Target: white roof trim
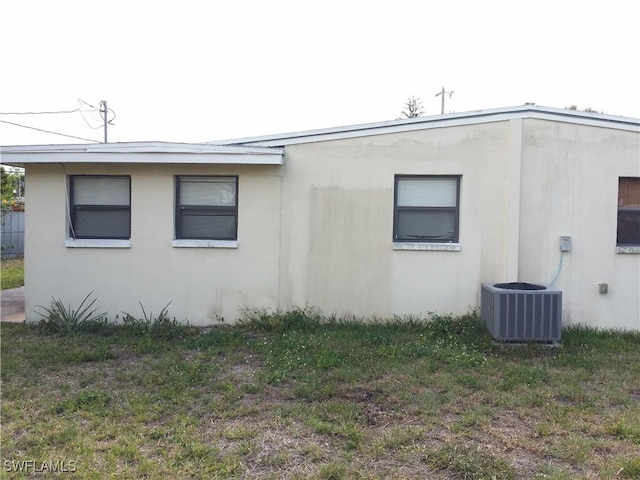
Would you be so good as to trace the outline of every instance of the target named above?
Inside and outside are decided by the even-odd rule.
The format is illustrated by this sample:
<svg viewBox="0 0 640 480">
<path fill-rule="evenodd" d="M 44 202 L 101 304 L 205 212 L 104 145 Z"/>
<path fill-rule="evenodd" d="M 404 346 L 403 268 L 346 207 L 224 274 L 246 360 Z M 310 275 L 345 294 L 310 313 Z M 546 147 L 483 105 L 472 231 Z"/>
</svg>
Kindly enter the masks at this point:
<svg viewBox="0 0 640 480">
<path fill-rule="evenodd" d="M 0 147 L 0 159 L 3 164 L 21 166 L 31 163 L 122 163 L 145 164 L 241 164 L 264 165 L 283 165 L 284 149 L 270 147 L 226 146 L 207 144 L 193 144 L 158 142 L 127 142 L 125 143 L 87 144 L 6 146 Z"/>
<path fill-rule="evenodd" d="M 484 123 L 527 118 L 549 120 L 630 131 L 640 132 L 640 119 L 557 108 L 543 107 L 532 105 L 524 105 L 515 107 L 483 110 L 381 122 L 281 134 L 216 141 L 210 143 L 221 146 L 226 145 L 263 146 L 282 146 L 332 140 L 437 128 Z"/>
</svg>

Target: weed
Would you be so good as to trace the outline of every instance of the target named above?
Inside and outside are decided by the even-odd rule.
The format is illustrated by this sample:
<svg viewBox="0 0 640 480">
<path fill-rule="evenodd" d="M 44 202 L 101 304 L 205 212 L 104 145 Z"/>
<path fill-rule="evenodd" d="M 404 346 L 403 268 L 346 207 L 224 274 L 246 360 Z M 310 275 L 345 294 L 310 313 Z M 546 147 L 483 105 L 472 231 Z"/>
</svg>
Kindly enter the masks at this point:
<svg viewBox="0 0 640 480">
<path fill-rule="evenodd" d="M 485 478 L 490 479 L 512 479 L 516 478 L 516 473 L 514 468 L 506 461 L 502 458 L 484 451 L 478 447 L 474 447 L 464 444 L 448 444 L 438 449 L 430 452 L 427 457 L 427 461 L 432 467 L 448 471 L 465 479 Z"/>
<path fill-rule="evenodd" d="M 317 478 L 320 480 L 339 480 L 347 478 L 348 468 L 343 464 L 335 462 L 332 462 L 321 466 Z"/>
<path fill-rule="evenodd" d="M 635 457 L 626 459 L 622 461 L 620 469 L 618 473 L 620 477 L 625 478 L 637 479 L 640 478 L 640 455 Z"/>
<path fill-rule="evenodd" d="M 109 403 L 111 399 L 109 395 L 101 391 L 87 390 L 83 390 L 70 398 L 58 403 L 55 409 L 56 413 L 62 413 L 66 411 L 74 412 L 79 410 L 96 411 L 103 411 Z"/>
<path fill-rule="evenodd" d="M 423 436 L 425 429 L 420 427 L 405 426 L 407 427 L 393 427 L 390 432 L 386 433 L 379 442 L 380 447 L 386 450 L 399 450 L 404 447 L 414 444 Z"/>
<path fill-rule="evenodd" d="M 311 307 L 298 308 L 285 312 L 268 313 L 267 311 L 258 309 L 248 309 L 244 311 L 242 317 L 238 322 L 238 326 L 252 331 L 273 332 L 309 331 L 316 330 L 323 322 L 323 318 L 316 310 Z"/>
<path fill-rule="evenodd" d="M 310 443 L 302 445 L 300 449 L 301 453 L 308 457 L 313 462 L 319 462 L 326 458 L 327 454 L 326 449 L 316 443 Z"/>
<path fill-rule="evenodd" d="M 162 308 L 157 316 L 154 316 L 152 312 L 147 313 L 141 302 L 139 302 L 142 312 L 142 317 L 137 317 L 123 311 L 122 329 L 133 336 L 149 336 L 168 339 L 171 338 L 184 338 L 189 329 L 188 323 L 180 322 L 175 318 L 169 318 L 168 309 L 170 302 Z"/>
<path fill-rule="evenodd" d="M 43 317 L 40 323 L 47 331 L 66 335 L 83 331 L 92 325 L 103 320 L 106 314 L 104 313 L 96 313 L 99 308 L 92 308 L 97 299 L 92 300 L 85 306 L 93 292 L 92 290 L 81 302 L 77 309 L 73 309 L 70 305 L 66 306 L 60 299 L 52 299 L 50 307 L 39 306 L 44 312 L 35 312 Z"/>
<path fill-rule="evenodd" d="M 499 388 L 502 390 L 510 390 L 518 386 L 526 385 L 528 387 L 544 382 L 549 376 L 548 371 L 543 367 L 536 365 L 527 365 L 526 363 L 506 365 L 503 369 L 503 378 Z"/>
<path fill-rule="evenodd" d="M 257 428 L 243 425 L 238 425 L 231 427 L 227 428 L 223 433 L 223 437 L 229 440 L 235 441 L 240 440 L 250 439 L 256 437 L 258 433 Z"/>
<path fill-rule="evenodd" d="M 622 420 L 615 424 L 607 426 L 606 429 L 607 432 L 620 438 L 629 439 L 639 444 L 640 444 L 640 426 L 638 423 L 626 422 Z"/>
<path fill-rule="evenodd" d="M 248 344 L 255 340 L 255 336 L 248 335 L 244 332 L 236 328 L 228 327 L 217 327 L 209 330 L 205 332 L 201 332 L 197 335 L 190 335 L 185 338 L 185 346 L 190 349 L 206 350 L 213 349 L 217 349 L 229 347 L 238 347 L 244 344 Z"/>
</svg>

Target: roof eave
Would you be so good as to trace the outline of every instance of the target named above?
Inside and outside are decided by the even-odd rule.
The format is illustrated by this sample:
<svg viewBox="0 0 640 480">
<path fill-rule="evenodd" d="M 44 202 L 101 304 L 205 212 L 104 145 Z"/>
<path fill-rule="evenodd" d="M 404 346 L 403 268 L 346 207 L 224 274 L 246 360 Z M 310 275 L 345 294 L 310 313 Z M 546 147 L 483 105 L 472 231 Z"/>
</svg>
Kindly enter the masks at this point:
<svg viewBox="0 0 640 480">
<path fill-rule="evenodd" d="M 207 144 L 177 144 L 158 142 L 131 142 L 127 143 L 103 144 L 40 145 L 10 146 L 0 147 L 1 160 L 3 164 L 22 167 L 28 164 L 43 163 L 92 163 L 121 164 L 125 163 L 138 164 L 204 164 L 208 165 L 221 164 L 270 165 L 283 165 L 284 150 L 279 148 L 242 146 L 223 146 Z"/>
</svg>

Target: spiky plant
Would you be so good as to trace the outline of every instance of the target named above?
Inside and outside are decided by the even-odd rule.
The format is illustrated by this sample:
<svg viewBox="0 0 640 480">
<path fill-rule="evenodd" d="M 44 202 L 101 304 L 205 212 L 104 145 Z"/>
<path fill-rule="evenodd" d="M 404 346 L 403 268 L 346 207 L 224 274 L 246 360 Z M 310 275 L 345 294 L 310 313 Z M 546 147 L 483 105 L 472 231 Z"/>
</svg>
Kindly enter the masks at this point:
<svg viewBox="0 0 640 480">
<path fill-rule="evenodd" d="M 188 322 L 180 322 L 174 317 L 169 317 L 168 308 L 171 303 L 171 301 L 164 306 L 156 316 L 151 312 L 147 313 L 142 303 L 139 301 L 142 313 L 142 317 L 137 317 L 127 312 L 123 312 L 123 321 L 122 326 L 134 335 L 143 335 L 152 337 L 171 338 L 178 338 L 183 336 L 188 332 L 189 328 Z"/>
<path fill-rule="evenodd" d="M 66 305 L 59 299 L 52 298 L 50 307 L 38 306 L 43 312 L 36 311 L 42 318 L 40 324 L 48 330 L 56 333 L 65 334 L 69 334 L 79 332 L 96 323 L 102 321 L 105 317 L 106 313 L 96 313 L 99 309 L 93 307 L 97 299 L 89 300 L 94 291 L 90 291 L 84 298 L 80 304 L 75 310 L 71 305 Z"/>
</svg>

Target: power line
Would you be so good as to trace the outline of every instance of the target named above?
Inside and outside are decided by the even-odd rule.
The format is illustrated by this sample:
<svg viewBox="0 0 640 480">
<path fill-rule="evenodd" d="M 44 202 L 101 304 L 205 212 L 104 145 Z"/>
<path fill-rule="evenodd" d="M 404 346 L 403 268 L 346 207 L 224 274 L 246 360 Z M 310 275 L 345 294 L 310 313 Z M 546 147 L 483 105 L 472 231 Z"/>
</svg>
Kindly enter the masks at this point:
<svg viewBox="0 0 640 480">
<path fill-rule="evenodd" d="M 31 129 L 47 133 L 61 136 L 71 138 L 87 141 L 98 143 L 102 143 L 96 140 L 64 134 L 51 131 L 30 126 L 28 126 L 16 123 L 3 120 L 0 120 L 1 123 L 5 123 L 24 128 Z"/>
<path fill-rule="evenodd" d="M 90 128 L 95 129 L 103 128 L 103 126 L 102 125 L 94 126 L 91 125 L 84 115 L 82 109 L 78 109 L 81 116 L 84 121 Z"/>
<path fill-rule="evenodd" d="M 73 110 L 57 111 L 53 111 L 31 112 L 0 112 L 0 115 L 32 115 L 55 114 L 67 114 L 74 113 L 80 111 L 80 109 L 78 108 Z"/>
<path fill-rule="evenodd" d="M 64 114 L 79 113 L 84 122 L 92 129 L 98 129 L 102 126 L 93 126 L 87 119 L 84 114 L 83 106 L 85 105 L 93 110 L 98 112 L 103 122 L 102 128 L 104 128 L 104 143 L 107 143 L 107 125 L 113 125 L 113 121 L 116 117 L 115 111 L 107 107 L 107 101 L 100 101 L 100 106 L 99 108 L 79 98 L 78 101 L 81 107 L 71 110 L 48 111 L 32 112 L 0 112 L 0 115 L 33 115 L 56 114 Z M 16 126 L 70 138 L 93 142 L 99 141 L 65 134 L 8 121 L 0 120 L 0 122 L 10 124 Z M 114 116 L 110 119 L 108 118 L 110 113 Z"/>
<path fill-rule="evenodd" d="M 99 108 L 92 105 L 79 98 L 78 97 L 78 101 L 96 110 L 100 110 Z"/>
</svg>

